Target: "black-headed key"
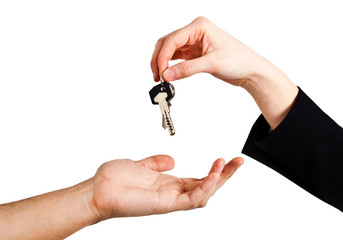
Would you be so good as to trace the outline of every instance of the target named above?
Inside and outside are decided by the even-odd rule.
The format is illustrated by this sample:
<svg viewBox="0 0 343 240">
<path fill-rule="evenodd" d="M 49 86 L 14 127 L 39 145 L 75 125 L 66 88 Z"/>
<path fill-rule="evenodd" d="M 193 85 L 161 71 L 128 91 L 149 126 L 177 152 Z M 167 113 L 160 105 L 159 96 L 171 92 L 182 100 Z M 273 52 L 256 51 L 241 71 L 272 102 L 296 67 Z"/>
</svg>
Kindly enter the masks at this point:
<svg viewBox="0 0 343 240">
<path fill-rule="evenodd" d="M 161 83 L 152 88 L 149 92 L 150 97 L 153 104 L 157 105 L 157 103 L 160 107 L 160 108 L 162 115 L 162 126 L 165 130 L 167 127 L 171 136 L 175 134 L 175 130 L 170 116 L 170 106 L 171 106 L 170 102 L 174 96 L 175 94 L 175 90 L 173 85 L 167 82 L 161 81 Z"/>
</svg>

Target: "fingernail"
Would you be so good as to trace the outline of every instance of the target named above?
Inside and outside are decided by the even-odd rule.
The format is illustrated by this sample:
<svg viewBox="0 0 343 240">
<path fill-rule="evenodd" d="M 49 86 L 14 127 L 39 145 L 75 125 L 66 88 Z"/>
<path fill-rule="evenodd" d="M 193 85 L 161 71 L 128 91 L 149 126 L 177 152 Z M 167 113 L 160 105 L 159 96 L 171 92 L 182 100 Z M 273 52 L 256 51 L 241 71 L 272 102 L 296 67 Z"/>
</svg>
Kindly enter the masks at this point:
<svg viewBox="0 0 343 240">
<path fill-rule="evenodd" d="M 239 164 L 240 162 L 240 166 L 238 167 L 240 167 L 244 164 L 244 160 L 245 159 L 241 158 Z"/>
<path fill-rule="evenodd" d="M 168 81 L 174 80 L 175 76 L 175 74 L 173 70 L 167 69 L 163 72 L 163 78 Z"/>
</svg>

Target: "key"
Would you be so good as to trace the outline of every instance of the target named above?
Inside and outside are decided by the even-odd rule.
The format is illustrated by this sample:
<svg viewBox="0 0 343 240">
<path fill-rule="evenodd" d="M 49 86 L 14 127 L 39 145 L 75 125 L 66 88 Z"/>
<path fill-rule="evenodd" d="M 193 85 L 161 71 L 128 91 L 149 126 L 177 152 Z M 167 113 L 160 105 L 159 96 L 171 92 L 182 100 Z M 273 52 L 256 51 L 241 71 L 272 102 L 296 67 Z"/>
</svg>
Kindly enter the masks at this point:
<svg viewBox="0 0 343 240">
<path fill-rule="evenodd" d="M 150 95 L 151 100 L 153 104 L 159 104 L 162 115 L 162 126 L 164 129 L 168 127 L 169 132 L 171 136 L 175 134 L 175 130 L 170 116 L 170 109 L 169 109 L 171 105 L 170 102 L 172 98 L 173 98 L 175 94 L 175 90 L 173 85 L 167 82 L 165 82 L 161 80 L 161 84 L 159 84 L 152 88 L 149 93 Z"/>
<path fill-rule="evenodd" d="M 157 94 L 157 95 L 154 99 L 154 101 L 158 102 L 159 104 L 163 119 L 162 120 L 162 125 L 164 128 L 168 127 L 169 133 L 172 137 L 175 133 L 175 131 L 169 112 L 170 114 L 170 111 L 168 103 L 166 101 L 167 96 L 168 96 L 166 92 L 161 92 Z"/>
<path fill-rule="evenodd" d="M 161 84 L 159 84 L 152 88 L 149 93 L 152 103 L 156 105 L 159 104 L 162 115 L 162 126 L 165 130 L 167 127 L 171 136 L 175 134 L 175 130 L 170 116 L 170 106 L 171 106 L 170 102 L 174 96 L 175 94 L 175 90 L 173 85 L 167 82 L 161 81 Z"/>
</svg>

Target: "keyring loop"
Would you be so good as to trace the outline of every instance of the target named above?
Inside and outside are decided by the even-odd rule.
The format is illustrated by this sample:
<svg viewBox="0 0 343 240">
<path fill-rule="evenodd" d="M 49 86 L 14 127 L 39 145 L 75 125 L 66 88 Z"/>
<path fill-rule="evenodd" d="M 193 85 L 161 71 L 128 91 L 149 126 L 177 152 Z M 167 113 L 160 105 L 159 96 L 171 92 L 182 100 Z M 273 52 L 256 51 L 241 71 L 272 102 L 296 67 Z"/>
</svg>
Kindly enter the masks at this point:
<svg viewBox="0 0 343 240">
<path fill-rule="evenodd" d="M 160 76 L 160 81 L 162 85 L 163 83 L 164 82 L 162 77 L 163 73 L 163 71 Z"/>
</svg>

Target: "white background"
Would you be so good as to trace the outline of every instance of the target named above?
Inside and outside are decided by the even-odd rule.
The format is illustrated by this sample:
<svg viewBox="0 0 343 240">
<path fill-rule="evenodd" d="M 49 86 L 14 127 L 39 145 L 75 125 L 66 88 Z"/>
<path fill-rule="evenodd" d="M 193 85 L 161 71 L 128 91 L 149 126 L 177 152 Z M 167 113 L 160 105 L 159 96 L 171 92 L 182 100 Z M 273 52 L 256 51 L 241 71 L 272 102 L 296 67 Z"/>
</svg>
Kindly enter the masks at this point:
<svg viewBox="0 0 343 240">
<path fill-rule="evenodd" d="M 207 74 L 200 74 L 174 83 L 176 95 L 172 103 L 171 114 L 177 133 L 172 138 L 161 127 L 161 117 L 158 107 L 151 104 L 148 92 L 154 85 L 150 68 L 150 59 L 157 39 L 187 24 L 200 15 L 205 16 L 278 66 L 338 123 L 343 124 L 342 95 L 343 16 L 340 1 L 262 1 L 66 1 L 2 1 L 0 8 L 0 203 L 6 203 L 73 185 L 92 176 L 99 165 L 106 161 L 120 158 L 141 159 L 154 154 L 169 154 L 175 158 L 176 168 L 169 173 L 181 177 L 203 177 L 218 156 L 228 160 L 236 156 L 243 156 L 240 152 L 252 125 L 260 113 L 252 99 L 244 90 L 229 85 Z M 311 195 L 279 174 L 244 155 L 245 163 L 220 191 L 211 199 L 205 208 L 192 211 L 145 217 L 113 219 L 88 227 L 73 235 L 69 239 L 255 239 L 342 239 L 343 216 L 341 212 Z"/>
</svg>

